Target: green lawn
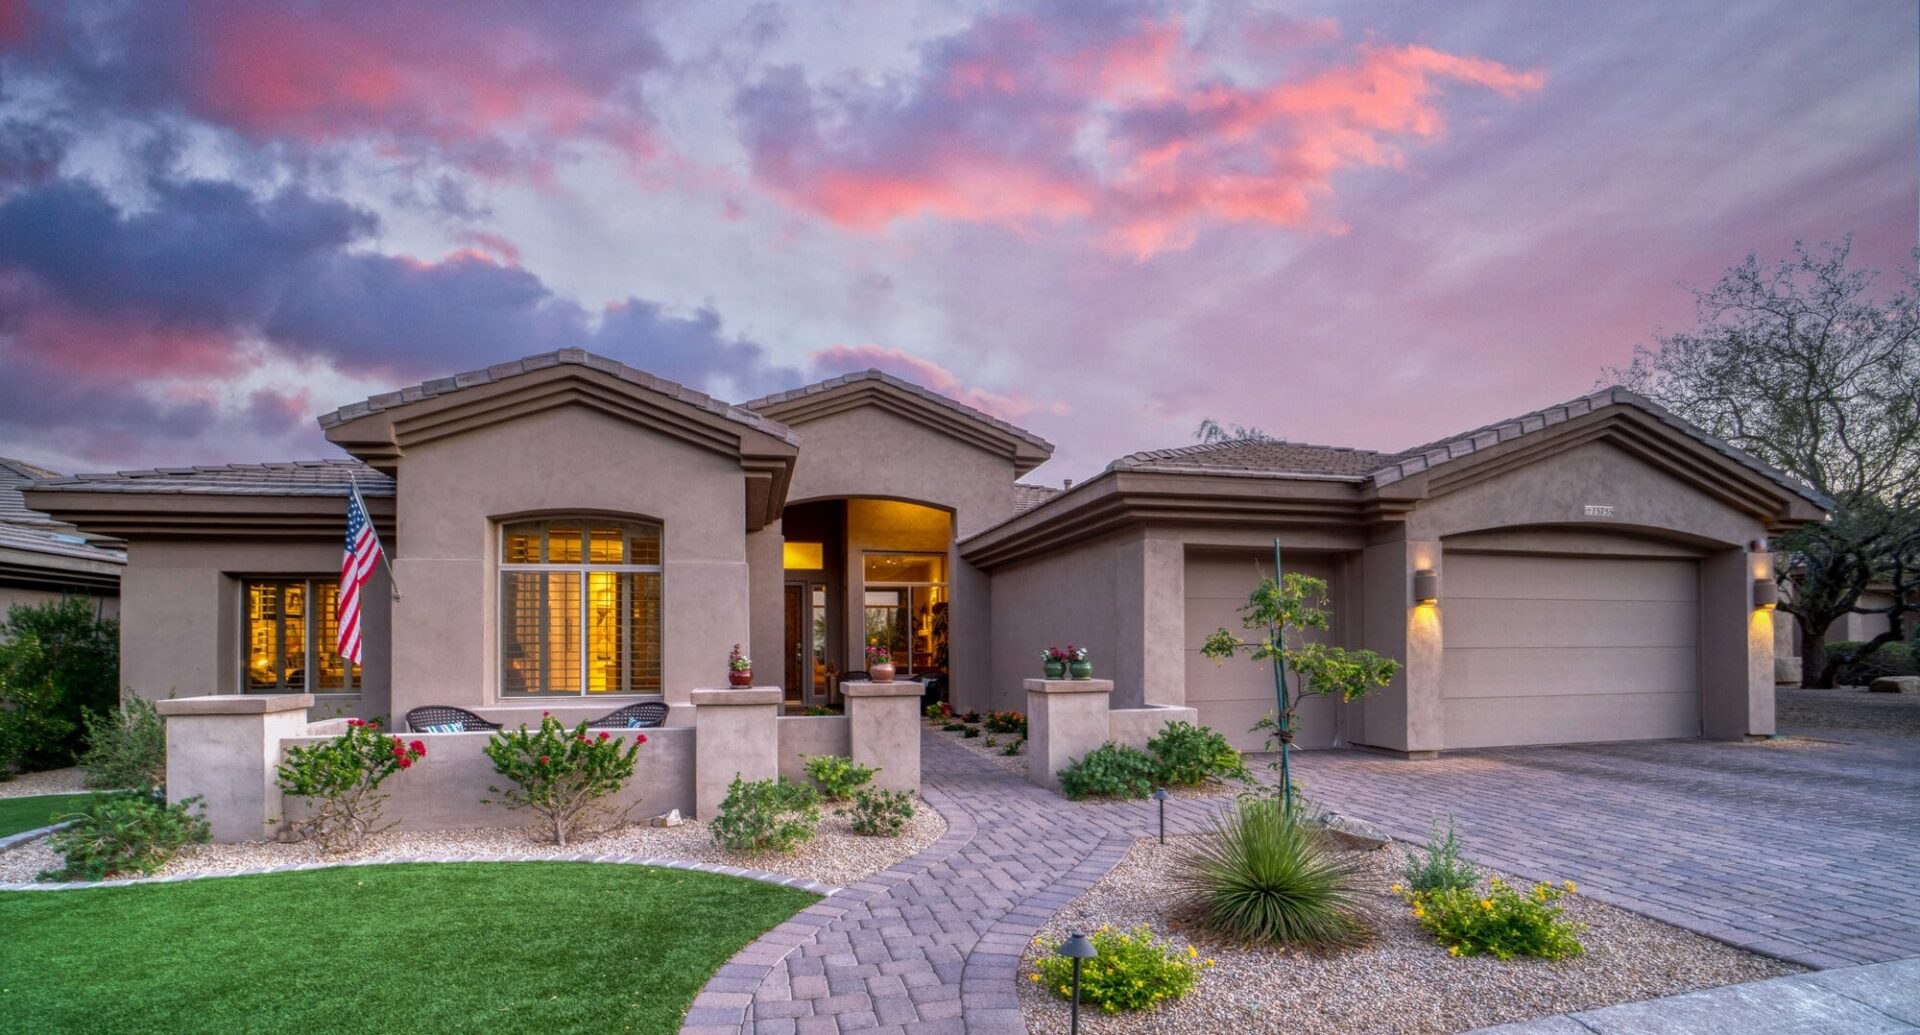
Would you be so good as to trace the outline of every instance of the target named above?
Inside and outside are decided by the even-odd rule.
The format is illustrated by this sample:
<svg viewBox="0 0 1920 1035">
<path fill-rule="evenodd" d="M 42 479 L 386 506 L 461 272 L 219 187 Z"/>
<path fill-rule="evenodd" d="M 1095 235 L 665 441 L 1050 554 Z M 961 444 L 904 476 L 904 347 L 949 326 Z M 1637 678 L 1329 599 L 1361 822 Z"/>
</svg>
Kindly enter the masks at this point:
<svg viewBox="0 0 1920 1035">
<path fill-rule="evenodd" d="M 78 811 L 92 795 L 84 793 L 8 798 L 0 798 L 0 837 L 46 826 L 54 821 L 54 817 Z"/>
<path fill-rule="evenodd" d="M 0 900 L 0 1032 L 674 1032 L 691 998 L 719 966 L 752 939 L 817 899 L 794 889 L 712 874 L 626 865 L 575 863 L 389 864 L 385 865 L 64 892 L 13 892 Z"/>
</svg>

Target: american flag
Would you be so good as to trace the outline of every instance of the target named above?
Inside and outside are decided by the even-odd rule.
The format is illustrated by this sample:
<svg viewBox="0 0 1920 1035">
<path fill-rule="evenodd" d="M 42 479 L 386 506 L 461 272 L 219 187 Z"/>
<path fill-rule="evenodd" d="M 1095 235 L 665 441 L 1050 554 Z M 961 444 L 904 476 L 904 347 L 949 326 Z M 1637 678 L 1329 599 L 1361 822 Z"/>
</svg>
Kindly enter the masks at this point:
<svg viewBox="0 0 1920 1035">
<path fill-rule="evenodd" d="M 352 489 L 348 504 L 344 555 L 337 609 L 338 653 L 358 665 L 362 659 L 362 641 L 360 623 L 362 590 L 383 555 L 382 548 L 356 484 Z"/>
</svg>

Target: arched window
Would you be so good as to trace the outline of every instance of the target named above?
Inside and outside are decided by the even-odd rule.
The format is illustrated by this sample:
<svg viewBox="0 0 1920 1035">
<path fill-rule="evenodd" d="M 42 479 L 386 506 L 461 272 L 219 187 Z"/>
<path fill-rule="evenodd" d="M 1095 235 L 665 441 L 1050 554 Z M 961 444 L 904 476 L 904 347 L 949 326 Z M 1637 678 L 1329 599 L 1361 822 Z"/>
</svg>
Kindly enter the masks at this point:
<svg viewBox="0 0 1920 1035">
<path fill-rule="evenodd" d="M 574 696 L 586 694 L 657 694 L 661 692 L 661 526 L 648 522 L 589 519 L 551 519 L 503 525 L 500 560 L 501 696 Z"/>
</svg>

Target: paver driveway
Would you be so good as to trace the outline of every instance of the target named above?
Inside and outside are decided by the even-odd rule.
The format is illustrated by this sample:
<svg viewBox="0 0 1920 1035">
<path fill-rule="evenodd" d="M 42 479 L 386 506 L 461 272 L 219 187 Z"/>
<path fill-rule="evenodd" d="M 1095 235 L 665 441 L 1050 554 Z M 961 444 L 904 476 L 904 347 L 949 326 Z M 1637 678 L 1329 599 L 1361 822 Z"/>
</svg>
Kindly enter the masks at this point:
<svg viewBox="0 0 1920 1035">
<path fill-rule="evenodd" d="M 1587 894 L 1747 948 L 1818 968 L 1920 956 L 1920 739 L 1875 738 L 1853 743 L 1812 744 L 1668 742 L 1483 751 L 1427 761 L 1407 761 L 1350 751 L 1303 752 L 1296 758 L 1310 797 L 1337 812 L 1365 820 L 1404 840 L 1421 840 L 1430 817 L 1456 816 L 1468 857 L 1524 877 L 1575 880 Z"/>
</svg>

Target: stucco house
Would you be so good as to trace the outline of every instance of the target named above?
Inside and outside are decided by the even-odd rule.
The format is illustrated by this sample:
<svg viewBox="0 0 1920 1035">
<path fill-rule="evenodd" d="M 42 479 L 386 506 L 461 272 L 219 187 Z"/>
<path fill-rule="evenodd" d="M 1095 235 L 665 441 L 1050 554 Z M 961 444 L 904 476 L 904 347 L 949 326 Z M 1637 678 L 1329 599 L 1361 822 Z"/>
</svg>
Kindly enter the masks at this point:
<svg viewBox="0 0 1920 1035">
<path fill-rule="evenodd" d="M 78 597 L 88 600 L 100 617 L 115 617 L 118 609 L 118 583 L 126 558 L 118 543 L 87 534 L 25 504 L 24 488 L 31 483 L 60 477 L 56 472 L 23 460 L 0 457 L 0 620 L 15 606 L 40 604 Z"/>
<path fill-rule="evenodd" d="M 1400 453 L 1249 441 L 1132 454 L 1065 492 L 1021 482 L 1053 452 L 1044 439 L 938 394 L 873 370 L 734 405 L 575 349 L 435 380 L 349 405 L 318 419 L 344 459 L 127 472 L 37 480 L 25 493 L 31 506 L 129 546 L 122 592 L 124 683 L 147 696 L 312 692 L 318 714 L 397 715 L 422 704 L 457 704 L 498 719 L 550 710 L 571 722 L 650 696 L 689 712 L 694 689 L 723 685 L 728 648 L 740 642 L 756 661 L 756 684 L 783 687 L 789 706 L 830 705 L 869 641 L 893 646 L 902 675 L 943 673 L 959 706 L 1021 708 L 1042 647 L 1071 641 L 1089 646 L 1118 708 L 1183 704 L 1246 747 L 1258 741 L 1243 731 L 1270 706 L 1270 682 L 1254 665 L 1215 666 L 1197 654 L 1203 635 L 1233 618 L 1281 539 L 1286 567 L 1326 577 L 1334 592 L 1333 641 L 1371 648 L 1407 663 L 1395 686 L 1353 706 L 1316 701 L 1306 710 L 1302 745 L 1358 744 L 1406 754 L 1497 745 L 1771 733 L 1773 617 L 1763 604 L 1767 537 L 1823 516 L 1818 496 L 1628 392 L 1616 388 Z M 333 652 L 331 625 L 348 486 L 358 483 L 391 556 L 398 596 L 379 572 L 364 615 L 365 663 L 353 667 Z"/>
</svg>

